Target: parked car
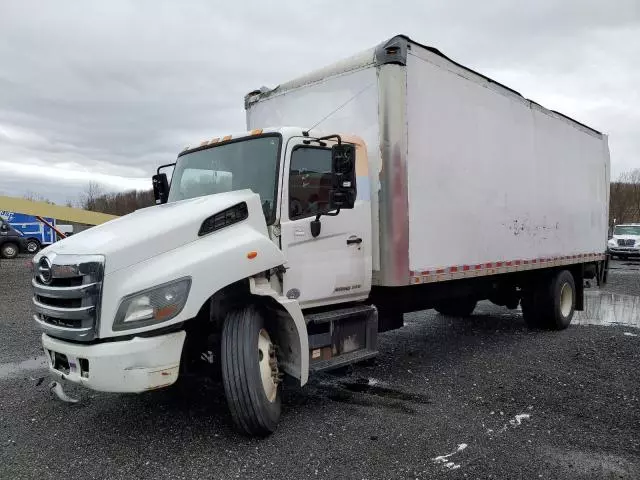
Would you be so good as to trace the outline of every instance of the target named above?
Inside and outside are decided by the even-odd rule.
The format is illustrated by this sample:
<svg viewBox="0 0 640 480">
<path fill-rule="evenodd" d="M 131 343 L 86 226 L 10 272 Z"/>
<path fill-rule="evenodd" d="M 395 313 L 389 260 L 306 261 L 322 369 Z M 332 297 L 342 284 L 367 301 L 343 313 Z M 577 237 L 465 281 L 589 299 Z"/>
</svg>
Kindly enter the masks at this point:
<svg viewBox="0 0 640 480">
<path fill-rule="evenodd" d="M 57 240 L 55 231 L 50 227 L 39 220 L 35 216 L 9 211 L 0 211 L 0 217 L 4 219 L 7 223 L 24 237 L 25 247 L 26 252 L 33 254 L 37 253 L 39 250 L 53 243 Z M 49 225 L 59 228 L 54 218 L 44 218 Z M 64 227 L 73 228 L 68 225 Z"/>
<path fill-rule="evenodd" d="M 22 234 L 1 218 L 0 219 L 0 257 L 9 259 L 14 258 L 22 251 L 26 251 L 26 244 L 25 239 Z"/>
<path fill-rule="evenodd" d="M 608 251 L 612 258 L 616 257 L 616 256 L 624 260 L 632 256 L 640 256 L 640 223 L 633 224 L 626 224 L 616 225 L 614 228 L 612 237 L 608 241 Z"/>
</svg>

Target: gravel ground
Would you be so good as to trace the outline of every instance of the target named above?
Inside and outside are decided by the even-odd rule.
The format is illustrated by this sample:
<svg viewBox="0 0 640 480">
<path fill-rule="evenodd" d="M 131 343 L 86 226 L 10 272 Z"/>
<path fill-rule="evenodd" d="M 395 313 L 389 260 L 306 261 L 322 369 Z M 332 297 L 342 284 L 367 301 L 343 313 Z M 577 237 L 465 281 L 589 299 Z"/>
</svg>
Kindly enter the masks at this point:
<svg viewBox="0 0 640 480">
<path fill-rule="evenodd" d="M 527 331 L 520 314 L 482 303 L 471 320 L 451 319 L 427 311 L 406 316 L 406 328 L 380 335 L 381 354 L 375 365 L 357 366 L 339 374 L 314 378 L 307 387 L 286 389 L 282 422 L 276 434 L 264 440 L 247 439 L 234 433 L 219 384 L 187 382 L 181 387 L 142 395 L 117 395 L 92 392 L 69 386 L 66 392 L 81 399 L 81 404 L 69 405 L 52 399 L 39 364 L 39 335 L 29 314 L 29 273 L 24 259 L 0 262 L 0 478 L 130 479 L 221 478 L 433 478 L 640 478 L 640 329 L 620 326 L 574 326 L 560 333 Z M 607 292 L 638 295 L 640 291 L 640 262 L 613 262 Z"/>
</svg>

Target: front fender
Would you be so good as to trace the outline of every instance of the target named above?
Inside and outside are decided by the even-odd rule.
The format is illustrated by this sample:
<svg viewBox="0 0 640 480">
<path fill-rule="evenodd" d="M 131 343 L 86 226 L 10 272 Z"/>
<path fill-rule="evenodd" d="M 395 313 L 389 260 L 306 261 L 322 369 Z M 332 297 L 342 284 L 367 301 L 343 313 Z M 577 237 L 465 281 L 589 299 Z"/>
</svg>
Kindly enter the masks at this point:
<svg viewBox="0 0 640 480">
<path fill-rule="evenodd" d="M 164 253 L 142 262 L 116 271 L 105 276 L 103 288 L 99 333 L 102 338 L 133 334 L 179 323 L 196 316 L 200 308 L 212 294 L 233 283 L 245 279 L 285 263 L 284 255 L 266 235 L 260 226 L 254 226 L 249 222 L 244 222 L 223 229 L 175 249 Z M 179 315 L 167 322 L 141 328 L 114 332 L 112 326 L 120 301 L 124 296 L 185 276 L 192 277 L 191 288 L 186 305 Z M 247 254 L 255 252 L 255 257 Z"/>
<path fill-rule="evenodd" d="M 280 339 L 287 343 L 279 347 L 285 347 L 281 353 L 280 359 L 284 371 L 293 377 L 300 379 L 300 385 L 303 386 L 307 383 L 309 374 L 309 357 L 308 334 L 303 314 L 299 304 L 297 301 L 278 294 L 264 277 L 251 278 L 249 284 L 251 293 L 258 296 L 271 297 L 285 310 L 277 321 Z"/>
</svg>

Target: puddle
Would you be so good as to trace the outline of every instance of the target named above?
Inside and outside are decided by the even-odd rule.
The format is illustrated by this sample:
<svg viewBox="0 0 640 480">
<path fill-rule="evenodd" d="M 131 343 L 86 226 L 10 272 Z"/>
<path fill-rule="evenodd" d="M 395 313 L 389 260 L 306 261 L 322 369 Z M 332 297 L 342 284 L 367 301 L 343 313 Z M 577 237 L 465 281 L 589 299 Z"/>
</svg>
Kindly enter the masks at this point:
<svg viewBox="0 0 640 480">
<path fill-rule="evenodd" d="M 585 309 L 581 312 L 575 312 L 572 323 L 579 325 L 615 325 L 628 326 L 640 328 L 640 296 L 622 295 L 610 293 L 598 292 L 585 292 Z"/>
<path fill-rule="evenodd" d="M 431 403 L 430 399 L 425 395 L 415 393 L 411 393 L 386 387 L 380 386 L 380 382 L 374 379 L 360 378 L 351 381 L 341 381 L 322 384 L 322 390 L 328 399 L 336 402 L 359 405 L 364 407 L 385 408 L 397 411 L 404 414 L 415 415 L 416 411 L 410 404 L 427 404 Z"/>
<path fill-rule="evenodd" d="M 399 390 L 383 387 L 368 381 L 363 382 L 357 381 L 355 382 L 341 382 L 340 386 L 348 391 L 367 394 L 390 399 L 423 404 L 431 403 L 427 396 L 421 394 L 404 392 Z"/>
<path fill-rule="evenodd" d="M 27 372 L 47 369 L 47 358 L 43 356 L 34 359 L 30 359 L 20 362 L 0 363 L 0 379 L 9 378 L 9 377 L 18 376 Z"/>
</svg>

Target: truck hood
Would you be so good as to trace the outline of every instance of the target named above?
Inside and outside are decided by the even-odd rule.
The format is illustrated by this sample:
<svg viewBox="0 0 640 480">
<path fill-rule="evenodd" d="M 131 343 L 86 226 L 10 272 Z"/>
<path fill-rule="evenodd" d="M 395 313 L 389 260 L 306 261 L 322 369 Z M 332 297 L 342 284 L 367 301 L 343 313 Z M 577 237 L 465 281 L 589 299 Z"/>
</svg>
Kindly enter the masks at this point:
<svg viewBox="0 0 640 480">
<path fill-rule="evenodd" d="M 49 253 L 81 255 L 86 254 L 100 254 L 105 256 L 105 275 L 120 269 L 143 261 L 186 244 L 197 240 L 200 227 L 206 218 L 243 201 L 255 207 L 249 209 L 255 216 L 257 211 L 261 212 L 259 196 L 248 189 L 201 197 L 145 208 L 66 238 L 41 251 L 38 257 Z M 264 234 L 268 235 L 264 218 L 260 214 Z"/>
</svg>

